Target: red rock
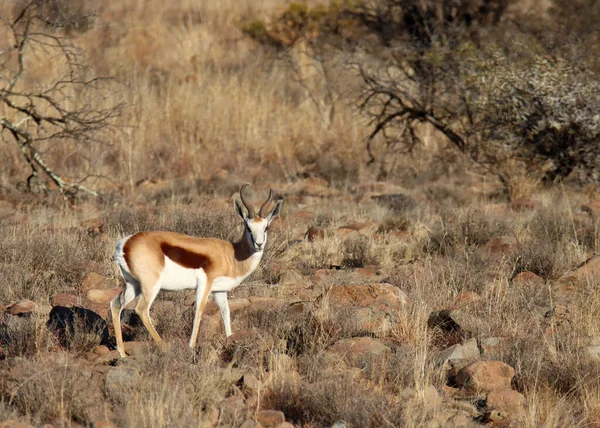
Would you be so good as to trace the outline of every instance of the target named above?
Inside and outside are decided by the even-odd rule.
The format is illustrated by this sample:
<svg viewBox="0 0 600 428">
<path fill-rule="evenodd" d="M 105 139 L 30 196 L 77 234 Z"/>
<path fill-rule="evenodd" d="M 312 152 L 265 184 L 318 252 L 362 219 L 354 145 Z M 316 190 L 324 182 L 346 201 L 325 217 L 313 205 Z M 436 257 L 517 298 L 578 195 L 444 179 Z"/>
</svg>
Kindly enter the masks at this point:
<svg viewBox="0 0 600 428">
<path fill-rule="evenodd" d="M 360 236 L 371 236 L 375 234 L 379 228 L 379 224 L 371 221 L 368 222 L 356 223 L 343 226 L 336 229 L 336 233 L 342 236 L 346 236 L 350 235 L 353 231 L 357 232 Z"/>
<path fill-rule="evenodd" d="M 553 283 L 552 290 L 554 294 L 554 298 L 562 302 L 567 303 L 577 294 L 578 290 L 587 284 L 591 284 L 595 285 L 600 283 L 600 256 L 593 256 L 580 265 L 572 271 L 566 273 Z"/>
<path fill-rule="evenodd" d="M 119 351 L 115 349 L 116 350 L 112 350 L 105 354 L 99 357 L 96 361 L 97 364 L 102 364 L 109 363 L 115 360 L 117 360 L 121 358 Z"/>
<path fill-rule="evenodd" d="M 119 286 L 118 288 L 104 289 L 93 289 L 89 290 L 86 294 L 86 298 L 93 303 L 104 304 L 108 304 L 123 290 Z"/>
<path fill-rule="evenodd" d="M 581 206 L 581 210 L 586 213 L 587 213 L 595 219 L 599 217 L 600 211 L 600 201 L 595 200 L 588 203 L 584 204 Z"/>
<path fill-rule="evenodd" d="M 336 272 L 330 269 L 319 269 L 315 271 L 314 271 L 310 278 L 312 282 L 317 284 L 322 282 L 328 279 Z"/>
<path fill-rule="evenodd" d="M 531 285 L 544 285 L 545 283 L 544 279 L 533 273 L 528 271 L 525 271 L 518 274 L 512 279 L 512 283 L 516 284 Z"/>
<path fill-rule="evenodd" d="M 511 201 L 510 206 L 513 211 L 529 211 L 537 208 L 542 205 L 539 201 L 530 199 L 523 198 L 519 198 Z"/>
<path fill-rule="evenodd" d="M 508 365 L 500 361 L 479 361 L 468 365 L 459 371 L 456 377 L 456 383 L 461 387 L 470 392 L 489 392 L 497 390 L 509 390 L 511 387 L 511 381 L 514 375 L 514 369 Z"/>
<path fill-rule="evenodd" d="M 108 354 L 110 351 L 108 347 L 104 345 L 99 345 L 94 348 L 93 353 L 97 355 L 102 356 Z"/>
<path fill-rule="evenodd" d="M 330 357 L 333 366 L 337 366 L 340 361 L 344 361 L 349 367 L 357 367 L 361 369 L 368 368 L 374 368 L 381 367 L 384 362 L 387 355 L 391 352 L 390 348 L 376 339 L 368 337 L 358 337 L 356 338 L 344 339 L 337 342 L 328 349 L 327 353 Z"/>
<path fill-rule="evenodd" d="M 478 293 L 474 292 L 464 292 L 458 294 L 455 298 L 451 306 L 453 308 L 458 308 L 467 306 L 472 305 L 482 300 L 482 297 Z"/>
<path fill-rule="evenodd" d="M 500 337 L 489 337 L 480 339 L 479 346 L 481 350 L 482 356 L 488 359 L 501 359 L 510 353 L 512 343 L 508 338 Z"/>
<path fill-rule="evenodd" d="M 59 293 L 52 296 L 50 300 L 52 307 L 58 306 L 71 307 L 78 306 L 92 311 L 104 318 L 108 317 L 109 307 L 107 304 L 102 304 L 91 302 L 79 296 L 63 293 Z"/>
<path fill-rule="evenodd" d="M 75 295 L 63 293 L 59 293 L 52 296 L 50 300 L 52 307 L 59 306 L 69 307 L 76 306 L 81 306 L 83 299 L 80 297 Z"/>
<path fill-rule="evenodd" d="M 301 284 L 305 282 L 304 277 L 297 271 L 292 269 L 284 271 L 280 276 L 279 281 L 279 285 L 284 285 Z"/>
<path fill-rule="evenodd" d="M 489 241 L 484 245 L 484 249 L 491 254 L 509 254 L 517 249 L 519 245 L 517 240 L 515 237 L 507 236 L 503 236 L 494 238 Z"/>
<path fill-rule="evenodd" d="M 288 422 L 283 422 L 275 426 L 275 428 L 294 428 L 294 425 Z"/>
<path fill-rule="evenodd" d="M 148 348 L 148 343 L 140 341 L 132 341 L 128 342 L 124 342 L 124 349 L 127 354 L 131 356 L 135 356 L 142 355 L 146 354 L 147 346 Z"/>
<path fill-rule="evenodd" d="M 241 424 L 239 428 L 263 428 L 263 424 L 262 426 L 259 422 L 252 420 L 254 419 L 249 419 L 247 420 Z"/>
<path fill-rule="evenodd" d="M 88 235 L 93 237 L 101 235 L 103 232 L 104 224 L 100 218 L 94 218 L 83 221 L 79 226 L 86 231 Z"/>
<path fill-rule="evenodd" d="M 87 274 L 83 280 L 80 288 L 82 292 L 86 292 L 92 289 L 107 289 L 112 287 L 116 284 L 114 282 L 103 276 L 94 272 L 92 272 Z"/>
<path fill-rule="evenodd" d="M 1 202 L 0 200 L 0 219 L 4 218 L 8 218 L 16 213 L 16 211 L 12 204 L 7 201 L 2 200 Z"/>
<path fill-rule="evenodd" d="M 376 280 L 379 274 L 379 271 L 378 266 L 374 265 L 370 265 L 364 267 L 355 269 L 354 272 L 360 275 L 363 279 L 368 280 Z"/>
<path fill-rule="evenodd" d="M 281 423 L 285 422 L 285 416 L 283 412 L 274 410 L 262 410 L 256 413 L 256 421 L 260 423 L 263 426 L 267 428 L 276 426 Z"/>
<path fill-rule="evenodd" d="M 396 231 L 391 233 L 390 235 L 394 238 L 399 241 L 408 243 L 411 239 L 411 234 L 409 231 L 405 230 L 400 230 L 402 231 Z"/>
<path fill-rule="evenodd" d="M 34 302 L 28 299 L 24 299 L 18 302 L 9 304 L 5 309 L 9 314 L 14 315 L 28 314 L 36 310 L 39 306 Z"/>
<path fill-rule="evenodd" d="M 311 226 L 307 231 L 305 235 L 305 236 L 309 242 L 313 242 L 315 241 L 324 239 L 325 235 L 325 230 L 321 228 L 315 226 Z"/>
<path fill-rule="evenodd" d="M 7 420 L 9 421 L 0 422 L 0 428 L 35 428 L 35 427 L 26 423 L 17 421 L 15 420 Z"/>
<path fill-rule="evenodd" d="M 95 420 L 90 422 L 90 428 L 117 428 L 117 426 L 110 422 L 111 421 L 101 420 Z"/>
<path fill-rule="evenodd" d="M 525 397 L 518 392 L 510 389 L 503 390 L 495 390 L 488 393 L 486 400 L 488 408 L 510 412 L 518 412 L 522 410 L 525 403 Z"/>
<path fill-rule="evenodd" d="M 398 319 L 400 311 L 405 309 L 410 302 L 405 293 L 390 284 L 379 283 L 364 285 L 336 285 L 330 288 L 318 301 L 321 311 L 318 316 L 322 316 L 331 320 L 340 328 L 350 334 L 367 333 L 377 336 L 387 335 Z"/>
</svg>

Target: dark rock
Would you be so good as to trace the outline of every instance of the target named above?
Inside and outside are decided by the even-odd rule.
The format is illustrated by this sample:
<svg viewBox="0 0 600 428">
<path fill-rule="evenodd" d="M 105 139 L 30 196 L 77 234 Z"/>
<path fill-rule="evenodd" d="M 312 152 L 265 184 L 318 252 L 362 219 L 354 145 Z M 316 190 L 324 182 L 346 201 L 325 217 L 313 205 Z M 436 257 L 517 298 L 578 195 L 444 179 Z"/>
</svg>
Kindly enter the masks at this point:
<svg viewBox="0 0 600 428">
<path fill-rule="evenodd" d="M 61 345 L 66 348 L 70 348 L 73 344 L 73 339 L 77 333 L 97 334 L 101 339 L 101 344 L 109 345 L 110 338 L 106 321 L 99 315 L 91 310 L 77 306 L 71 307 L 55 306 L 51 311 L 47 322 L 47 326 L 58 338 Z"/>
</svg>

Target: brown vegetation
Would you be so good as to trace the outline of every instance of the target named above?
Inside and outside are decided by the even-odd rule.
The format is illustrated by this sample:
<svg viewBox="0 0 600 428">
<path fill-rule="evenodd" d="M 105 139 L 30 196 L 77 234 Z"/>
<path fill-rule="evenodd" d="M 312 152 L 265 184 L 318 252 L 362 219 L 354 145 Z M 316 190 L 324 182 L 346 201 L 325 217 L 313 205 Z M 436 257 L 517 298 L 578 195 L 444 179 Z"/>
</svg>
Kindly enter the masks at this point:
<svg viewBox="0 0 600 428">
<path fill-rule="evenodd" d="M 398 0 L 292 3 L 284 0 L 197 2 L 55 0 L 39 3 L 41 16 L 30 29 L 69 43 L 88 76 L 112 76 L 110 90 L 82 99 L 60 91 L 60 102 L 80 113 L 119 107 L 103 126 L 67 135 L 39 115 L 51 115 L 47 105 L 32 103 L 23 93 L 43 90 L 63 75 L 65 63 L 53 60 L 48 47 L 24 51 L 26 73 L 19 75 L 18 95 L 1 93 L 0 218 L 0 420 L 39 426 L 268 426 L 345 427 L 414 426 L 597 426 L 600 422 L 600 298 L 600 276 L 597 174 L 598 113 L 598 8 L 595 2 L 445 2 Z M 106 302 L 120 284 L 111 256 L 118 238 L 142 230 L 162 230 L 231 240 L 240 235 L 231 197 L 247 181 L 257 189 L 273 188 L 286 198 L 281 217 L 272 224 L 267 252 L 256 272 L 230 295 L 233 335 L 226 340 L 217 306 L 210 301 L 203 317 L 197 350 L 187 349 L 194 313 L 192 292 L 161 293 L 150 312 L 158 332 L 168 344 L 166 353 L 156 348 L 132 310 L 123 310 L 126 359 L 118 358 Z M 0 36 L 0 89 L 20 70 L 13 38 Z M 2 31 L 10 31 L 20 9 L 29 2 L 0 1 Z M 38 175 L 31 179 L 34 150 L 63 181 L 56 181 L 37 164 Z M 76 183 L 99 192 L 99 198 L 76 191 Z M 62 182 L 72 202 L 67 205 L 56 189 Z M 28 109 L 14 111 L 11 100 Z M 11 132 L 8 122 L 27 133 Z"/>
</svg>

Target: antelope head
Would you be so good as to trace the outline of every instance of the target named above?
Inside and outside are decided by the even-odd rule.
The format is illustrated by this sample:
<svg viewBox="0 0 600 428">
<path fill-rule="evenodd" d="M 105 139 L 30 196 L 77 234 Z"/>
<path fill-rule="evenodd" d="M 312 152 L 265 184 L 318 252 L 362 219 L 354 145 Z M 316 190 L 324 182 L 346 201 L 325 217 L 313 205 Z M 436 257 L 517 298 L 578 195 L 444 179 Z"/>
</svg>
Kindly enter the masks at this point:
<svg viewBox="0 0 600 428">
<path fill-rule="evenodd" d="M 266 246 L 268 229 L 273 219 L 279 214 L 283 198 L 279 197 L 276 201 L 274 207 L 268 212 L 269 206 L 273 199 L 273 192 L 271 189 L 268 197 L 261 207 L 257 215 L 255 209 L 248 201 L 246 197 L 245 191 L 248 185 L 243 185 L 240 190 L 240 196 L 241 202 L 235 199 L 235 207 L 238 214 L 242 219 L 244 223 L 245 229 L 244 235 L 247 241 L 255 252 L 262 252 Z M 246 208 L 247 212 L 243 209 Z"/>
</svg>

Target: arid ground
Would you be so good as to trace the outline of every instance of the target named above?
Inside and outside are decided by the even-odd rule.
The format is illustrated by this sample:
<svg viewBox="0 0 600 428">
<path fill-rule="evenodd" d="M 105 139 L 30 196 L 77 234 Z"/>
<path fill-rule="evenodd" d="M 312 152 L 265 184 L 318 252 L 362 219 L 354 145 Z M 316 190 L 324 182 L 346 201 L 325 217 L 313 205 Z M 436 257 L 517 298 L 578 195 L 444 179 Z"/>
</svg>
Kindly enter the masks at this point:
<svg viewBox="0 0 600 428">
<path fill-rule="evenodd" d="M 480 32 L 478 42 L 436 50 L 455 34 L 423 48 L 400 52 L 412 65 L 404 78 L 388 67 L 385 81 L 365 55 L 399 62 L 394 37 L 385 32 L 387 11 L 363 21 L 348 12 L 369 2 L 310 1 L 299 5 L 283 0 L 160 1 L 156 0 L 89 1 L 46 1 L 45 21 L 32 21 L 27 34 L 17 18 L 28 2 L 0 1 L 2 23 L 0 117 L 0 427 L 477 427 L 600 427 L 600 196 L 588 147 L 600 141 L 597 95 L 573 96 L 573 106 L 527 129 L 497 95 L 467 103 L 443 76 L 441 65 L 461 55 L 459 86 L 470 97 L 478 84 L 473 76 L 484 76 L 480 65 L 524 44 L 538 53 L 559 44 L 545 32 L 514 23 L 524 13 L 566 28 L 552 10 L 566 2 L 507 2 L 507 12 Z M 123 314 L 127 359 L 117 354 L 108 303 L 123 286 L 112 257 L 118 239 L 141 230 L 163 230 L 235 241 L 243 231 L 232 204 L 241 185 L 248 183 L 257 207 L 272 189 L 285 198 L 281 214 L 272 224 L 265 256 L 257 271 L 229 295 L 234 335 L 226 339 L 216 303 L 210 301 L 203 317 L 197 350 L 188 349 L 194 313 L 194 292 L 160 292 L 150 315 L 168 348 L 160 352 L 130 306 Z M 542 79 L 540 98 L 528 105 L 526 93 L 511 93 L 522 109 L 553 105 L 600 80 L 598 56 L 561 47 L 564 58 L 591 58 L 585 76 L 565 66 L 559 73 L 519 74 L 510 67 L 526 67 L 532 55 L 514 55 L 502 73 L 517 79 Z M 85 92 L 58 83 L 71 63 L 54 56 L 58 41 L 67 41 L 85 64 L 85 76 L 111 76 L 111 80 L 84 81 Z M 540 38 L 506 42 L 493 32 L 504 25 L 508 33 Z M 599 35 L 597 21 L 582 18 L 583 38 Z M 55 112 L 45 93 L 58 96 L 66 110 Z M 24 34 L 45 44 L 18 49 Z M 561 149 L 547 141 L 568 141 L 576 149 Z M 405 112 L 387 121 L 390 105 Z M 36 153 L 61 180 L 47 174 Z M 582 0 L 588 6 L 600 19 L 600 8 Z M 381 122 L 386 133 L 372 133 Z"/>
</svg>

